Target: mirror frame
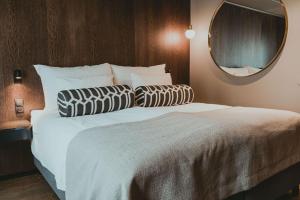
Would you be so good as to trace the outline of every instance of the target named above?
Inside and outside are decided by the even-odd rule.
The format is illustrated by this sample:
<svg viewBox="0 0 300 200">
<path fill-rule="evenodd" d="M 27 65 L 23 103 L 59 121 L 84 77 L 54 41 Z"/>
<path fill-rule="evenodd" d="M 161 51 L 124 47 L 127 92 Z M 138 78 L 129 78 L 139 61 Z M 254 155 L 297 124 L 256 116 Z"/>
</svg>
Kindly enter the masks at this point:
<svg viewBox="0 0 300 200">
<path fill-rule="evenodd" d="M 236 76 L 227 72 L 220 67 L 213 55 L 211 45 L 211 36 L 212 26 L 216 16 L 223 5 L 225 2 L 226 4 L 226 0 L 222 0 L 221 4 L 217 7 L 210 22 L 209 30 L 208 35 L 208 45 L 210 54 L 212 59 L 215 64 L 220 70 L 226 74 L 236 78 L 244 78 L 253 76 L 259 74 L 263 72 L 273 65 L 275 61 L 279 58 L 285 46 L 288 34 L 288 14 L 287 9 L 283 1 L 281 0 L 280 1 L 280 3 L 283 7 L 284 12 L 285 16 L 285 31 L 283 40 L 281 45 L 277 52 L 273 58 L 263 69 L 256 73 L 246 76 Z"/>
</svg>

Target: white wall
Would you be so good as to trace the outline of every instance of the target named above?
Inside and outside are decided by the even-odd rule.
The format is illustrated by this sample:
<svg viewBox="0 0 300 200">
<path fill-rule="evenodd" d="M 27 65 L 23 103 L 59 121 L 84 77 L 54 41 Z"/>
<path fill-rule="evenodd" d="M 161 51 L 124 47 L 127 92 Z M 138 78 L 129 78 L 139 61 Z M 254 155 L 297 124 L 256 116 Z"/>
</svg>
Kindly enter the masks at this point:
<svg viewBox="0 0 300 200">
<path fill-rule="evenodd" d="M 217 8 L 222 2 L 222 0 L 191 0 L 191 8 L 192 24 L 198 35 L 191 41 L 191 64 L 190 68 L 191 85 L 195 91 L 197 100 L 202 102 L 223 104 L 239 106 L 248 106 L 285 109 L 300 112 L 300 0 L 284 0 L 288 13 L 289 25 L 287 41 L 281 56 L 273 66 L 261 74 L 246 78 L 235 78 L 224 74 L 214 63 L 210 55 L 208 45 L 208 32 L 212 16 Z"/>
</svg>

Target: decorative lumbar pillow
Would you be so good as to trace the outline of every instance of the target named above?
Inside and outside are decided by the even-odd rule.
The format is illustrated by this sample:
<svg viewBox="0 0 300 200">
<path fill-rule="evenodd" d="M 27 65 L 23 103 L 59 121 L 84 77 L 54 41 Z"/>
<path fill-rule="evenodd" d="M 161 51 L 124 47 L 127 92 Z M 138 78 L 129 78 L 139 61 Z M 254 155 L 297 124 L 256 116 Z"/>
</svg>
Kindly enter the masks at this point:
<svg viewBox="0 0 300 200">
<path fill-rule="evenodd" d="M 89 88 L 98 87 L 109 86 L 113 85 L 113 76 L 110 64 L 106 63 L 105 64 L 89 66 L 67 67 L 54 67 L 42 65 L 34 65 L 37 72 L 41 79 L 44 94 L 45 102 L 45 111 L 57 111 L 57 95 L 60 91 L 65 90 L 80 88 Z"/>
<path fill-rule="evenodd" d="M 117 85 L 128 85 L 132 87 L 131 76 L 132 73 L 147 75 L 164 75 L 165 73 L 165 69 L 166 65 L 164 64 L 160 65 L 159 65 L 147 67 L 137 67 L 123 66 L 111 65 L 112 70 L 114 78 L 114 83 Z"/>
<path fill-rule="evenodd" d="M 171 75 L 170 73 L 166 73 L 162 75 L 149 75 L 135 74 L 131 74 L 132 87 L 135 89 L 136 88 L 140 86 L 155 85 L 172 85 L 172 80 Z"/>
<path fill-rule="evenodd" d="M 192 103 L 194 98 L 194 94 L 193 90 L 190 86 L 186 85 L 155 85 L 151 86 L 141 86 L 135 89 L 135 96 L 136 104 L 142 107 L 151 107 L 170 106 L 181 105 L 185 104 Z"/>
<path fill-rule="evenodd" d="M 65 90 L 58 93 L 57 101 L 58 105 L 59 113 L 61 117 L 71 117 L 96 114 L 110 112 L 124 109 L 129 108 L 134 106 L 134 92 L 129 86 L 123 85 L 118 85 L 114 86 L 111 86 L 94 88 Z"/>
</svg>

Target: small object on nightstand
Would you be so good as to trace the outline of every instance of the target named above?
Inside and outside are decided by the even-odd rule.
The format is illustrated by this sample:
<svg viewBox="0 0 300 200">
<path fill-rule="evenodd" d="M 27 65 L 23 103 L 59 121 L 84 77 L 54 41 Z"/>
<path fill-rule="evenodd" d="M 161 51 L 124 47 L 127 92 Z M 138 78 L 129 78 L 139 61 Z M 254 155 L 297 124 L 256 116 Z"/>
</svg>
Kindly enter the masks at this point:
<svg viewBox="0 0 300 200">
<path fill-rule="evenodd" d="M 4 122 L 0 123 L 0 178 L 16 174 L 30 172 L 35 170 L 33 163 L 33 157 L 31 153 L 31 149 L 30 147 L 32 136 L 31 125 L 29 121 L 25 120 L 21 120 L 17 121 Z"/>
</svg>

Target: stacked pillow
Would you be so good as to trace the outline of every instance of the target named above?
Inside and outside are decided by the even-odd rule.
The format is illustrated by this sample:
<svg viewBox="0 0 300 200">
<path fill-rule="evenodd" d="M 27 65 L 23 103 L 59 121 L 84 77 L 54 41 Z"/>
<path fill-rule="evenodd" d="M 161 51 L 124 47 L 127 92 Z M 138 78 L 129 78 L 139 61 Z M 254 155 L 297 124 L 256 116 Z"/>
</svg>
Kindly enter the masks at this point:
<svg viewBox="0 0 300 200">
<path fill-rule="evenodd" d="M 163 65 L 159 65 L 147 67 L 137 67 L 123 66 L 111 65 L 114 78 L 114 83 L 117 85 L 127 85 L 131 87 L 134 87 L 135 82 L 132 79 L 131 75 L 134 74 L 142 76 L 150 77 L 154 77 L 161 76 L 165 75 L 165 69 L 166 65 L 164 63 Z"/>
<path fill-rule="evenodd" d="M 140 86 L 155 85 L 172 85 L 172 81 L 171 74 L 169 73 L 157 75 L 149 75 L 139 74 L 133 73 L 135 74 L 131 74 L 131 77 L 132 87 L 135 89 Z"/>
<path fill-rule="evenodd" d="M 57 100 L 57 96 L 60 91 L 65 90 L 72 89 L 97 87 L 106 86 L 113 86 L 113 77 L 110 65 L 107 63 L 105 64 L 90 66 L 85 66 L 68 68 L 68 67 L 63 68 L 59 67 L 53 67 L 42 65 L 34 65 L 37 72 L 41 79 L 44 94 L 45 104 L 45 111 L 58 111 Z"/>
<path fill-rule="evenodd" d="M 71 117 L 96 114 L 115 111 L 127 108 L 133 107 L 136 98 L 137 105 L 145 107 L 181 105 L 192 102 L 193 98 L 193 94 L 192 90 L 189 86 L 183 85 L 172 86 L 171 74 L 165 72 L 165 65 L 159 65 L 148 67 L 135 67 L 111 65 L 106 63 L 101 65 L 75 67 L 69 68 L 52 67 L 43 65 L 36 65 L 34 66 L 42 82 L 45 99 L 45 111 L 54 111 L 58 113 L 63 117 Z"/>
</svg>

